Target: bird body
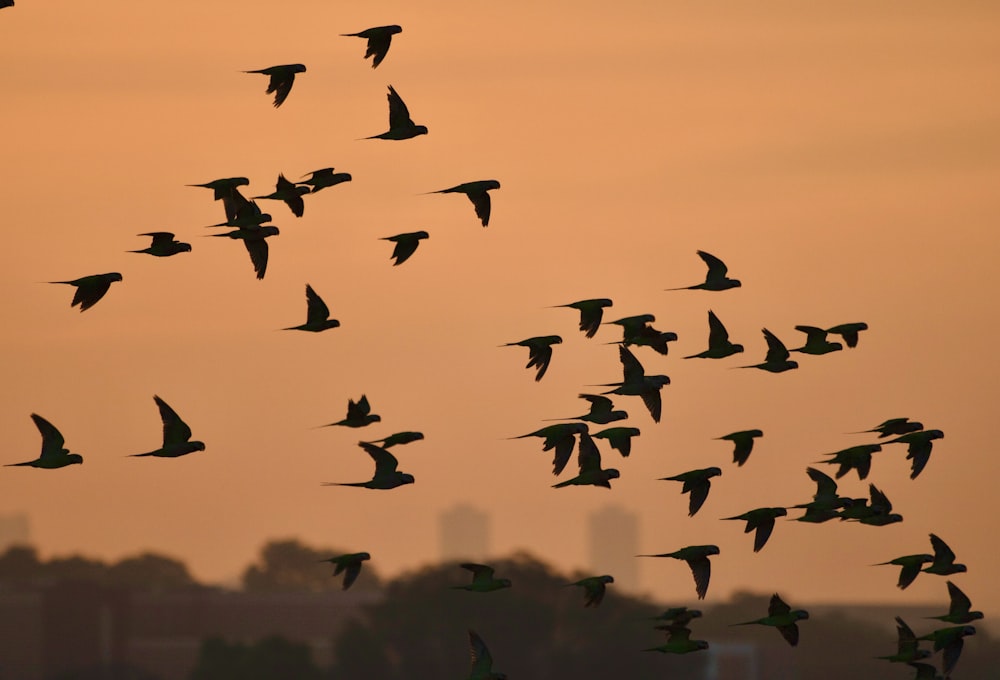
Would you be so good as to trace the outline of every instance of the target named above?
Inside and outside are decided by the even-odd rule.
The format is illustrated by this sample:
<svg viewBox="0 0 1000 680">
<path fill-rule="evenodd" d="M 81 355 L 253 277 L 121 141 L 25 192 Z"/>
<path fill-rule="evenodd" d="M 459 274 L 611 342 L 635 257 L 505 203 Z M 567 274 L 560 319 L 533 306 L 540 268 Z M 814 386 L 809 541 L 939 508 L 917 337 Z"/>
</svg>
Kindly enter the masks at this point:
<svg viewBox="0 0 1000 680">
<path fill-rule="evenodd" d="M 279 229 L 274 226 L 239 227 L 234 231 L 212 235 L 218 237 L 226 237 L 242 241 L 250 257 L 257 279 L 262 280 L 265 275 L 268 263 L 269 249 L 266 238 L 280 234 Z M 263 215 L 269 219 L 269 215 Z"/>
<path fill-rule="evenodd" d="M 189 252 L 193 249 L 190 244 L 177 241 L 172 232 L 151 232 L 138 235 L 152 237 L 152 242 L 150 246 L 141 250 L 127 251 L 132 253 L 149 254 L 158 257 L 168 257 L 183 252 Z"/>
<path fill-rule="evenodd" d="M 816 355 L 821 355 L 844 349 L 840 343 L 827 340 L 828 331 L 817 327 L 802 325 L 797 325 L 794 329 L 807 334 L 806 342 L 802 347 L 790 350 L 807 354 Z"/>
<path fill-rule="evenodd" d="M 918 637 L 917 640 L 927 640 L 933 642 L 933 648 L 935 652 L 943 650 L 943 656 L 942 671 L 946 677 L 950 675 L 960 657 L 964 644 L 964 637 L 977 634 L 975 627 L 968 625 L 961 625 L 936 630 L 926 635 Z"/>
<path fill-rule="evenodd" d="M 693 470 L 665 478 L 660 478 L 660 481 L 679 481 L 683 483 L 682 493 L 689 493 L 689 516 L 694 516 L 704 503 L 711 487 L 711 478 L 722 474 L 721 468 L 715 467 Z"/>
<path fill-rule="evenodd" d="M 402 32 L 402 28 L 397 25 L 387 25 L 366 29 L 357 33 L 345 34 L 341 34 L 342 37 L 359 37 L 367 40 L 367 48 L 364 58 L 373 57 L 372 68 L 376 68 L 383 61 L 386 56 L 391 44 L 392 36 Z"/>
<path fill-rule="evenodd" d="M 732 279 L 727 276 L 728 268 L 722 260 L 709 253 L 700 250 L 696 252 L 704 262 L 708 268 L 705 281 L 702 283 L 685 287 L 670 289 L 667 290 L 691 290 L 698 289 L 712 291 L 722 291 L 741 286 L 741 282 L 736 279 Z"/>
<path fill-rule="evenodd" d="M 535 380 L 540 381 L 546 372 L 552 357 L 552 345 L 562 343 L 562 338 L 557 335 L 532 337 L 518 342 L 506 343 L 502 346 L 521 346 L 529 349 L 529 360 L 525 368 L 536 367 L 536 373 Z"/>
<path fill-rule="evenodd" d="M 329 562 L 335 566 L 334 577 L 344 573 L 342 589 L 347 590 L 354 583 L 361 571 L 363 561 L 370 560 L 371 555 L 367 552 L 358 552 L 333 557 L 322 560 L 319 562 Z"/>
<path fill-rule="evenodd" d="M 382 448 L 387 449 L 393 446 L 406 444 L 425 439 L 423 433 L 411 431 L 406 431 L 393 434 L 385 438 L 368 442 L 370 444 L 380 444 Z"/>
<path fill-rule="evenodd" d="M 285 328 L 282 330 L 299 330 L 313 332 L 321 332 L 333 328 L 340 327 L 340 322 L 336 319 L 330 319 L 330 312 L 328 307 L 322 299 L 312 288 L 309 284 L 306 284 L 307 314 L 307 321 L 301 325 Z"/>
<path fill-rule="evenodd" d="M 552 420 L 580 420 L 602 425 L 619 420 L 623 420 L 628 418 L 627 412 L 620 410 L 613 410 L 613 403 L 611 399 L 603 395 L 580 394 L 579 397 L 586 400 L 590 403 L 591 407 L 589 412 L 580 416 L 569 418 L 561 418 Z"/>
<path fill-rule="evenodd" d="M 709 642 L 702 640 L 690 640 L 691 630 L 684 625 L 674 624 L 659 625 L 654 628 L 666 631 L 668 636 L 668 641 L 664 644 L 642 650 L 643 651 L 655 651 L 663 653 L 684 654 L 704 650 L 709 648 Z"/>
<path fill-rule="evenodd" d="M 857 472 L 860 481 L 866 479 L 870 471 L 872 453 L 881 451 L 882 446 L 878 444 L 866 444 L 852 447 L 828 454 L 830 460 L 817 462 L 840 466 L 835 476 L 838 480 L 853 469 Z"/>
<path fill-rule="evenodd" d="M 719 548 L 714 545 L 697 545 L 685 547 L 671 553 L 643 555 L 639 557 L 669 557 L 687 562 L 692 572 L 695 582 L 698 599 L 704 599 L 707 593 L 711 571 L 710 556 L 720 554 Z"/>
<path fill-rule="evenodd" d="M 334 186 L 341 183 L 352 181 L 352 175 L 348 173 L 336 173 L 333 167 L 313 171 L 302 177 L 308 177 L 299 183 L 308 185 L 311 193 L 315 194 L 322 189 Z"/>
<path fill-rule="evenodd" d="M 464 193 L 473 204 L 476 216 L 480 219 L 481 223 L 484 228 L 488 226 L 491 213 L 491 199 L 488 191 L 501 188 L 498 180 L 480 180 L 461 184 L 442 190 L 434 191 L 428 193 Z"/>
<path fill-rule="evenodd" d="M 612 306 L 613 301 L 605 298 L 588 299 L 562 305 L 555 306 L 560 307 L 572 308 L 578 310 L 580 314 L 579 330 L 585 333 L 585 337 L 592 338 L 596 333 L 602 321 L 604 309 L 606 307 Z"/>
<path fill-rule="evenodd" d="M 915 421 L 911 421 L 907 418 L 890 418 L 874 428 L 856 433 L 878 433 L 880 439 L 892 436 L 904 435 L 908 433 L 915 432 L 923 429 L 923 424 Z"/>
<path fill-rule="evenodd" d="M 115 272 L 93 275 L 66 281 L 54 281 L 48 283 L 71 285 L 77 287 L 70 307 L 79 306 L 81 312 L 85 311 L 96 304 L 108 291 L 112 283 L 122 281 L 122 274 Z"/>
<path fill-rule="evenodd" d="M 743 345 L 730 342 L 728 331 L 712 310 L 708 310 L 709 330 L 708 349 L 700 353 L 684 357 L 687 358 L 708 358 L 715 359 L 724 358 L 744 351 Z"/>
<path fill-rule="evenodd" d="M 895 617 L 897 625 L 897 651 L 894 655 L 875 657 L 895 663 L 908 663 L 922 659 L 930 656 L 931 652 L 927 650 L 923 650 L 919 648 L 919 642 L 912 630 L 899 616 Z"/>
<path fill-rule="evenodd" d="M 758 429 L 754 429 L 730 433 L 716 439 L 723 440 L 728 440 L 734 444 L 733 460 L 738 466 L 742 466 L 748 460 L 753 448 L 755 438 L 762 437 L 764 433 Z"/>
<path fill-rule="evenodd" d="M 789 359 L 790 354 L 785 345 L 772 333 L 765 327 L 762 331 L 768 345 L 768 349 L 764 362 L 753 365 L 743 366 L 740 368 L 756 368 L 774 373 L 779 373 L 798 368 L 798 362 Z"/>
<path fill-rule="evenodd" d="M 934 553 L 932 563 L 929 567 L 922 569 L 923 572 L 941 575 L 949 575 L 968 571 L 966 565 L 955 563 L 956 555 L 944 541 L 934 534 L 929 534 Z"/>
<path fill-rule="evenodd" d="M 660 422 L 662 405 L 660 391 L 663 386 L 670 384 L 670 378 L 665 375 L 646 375 L 643 367 L 635 355 L 622 343 L 619 347 L 619 356 L 623 369 L 623 382 L 601 386 L 616 387 L 604 394 L 628 395 L 641 397 L 654 422 Z"/>
<path fill-rule="evenodd" d="M 204 451 L 206 447 L 202 441 L 191 441 L 192 433 L 190 428 L 167 403 L 156 395 L 154 395 L 154 401 L 157 405 L 160 415 L 163 427 L 162 446 L 156 450 L 140 454 L 132 454 L 132 457 L 161 457 L 174 458 L 198 451 Z"/>
<path fill-rule="evenodd" d="M 577 422 L 573 423 L 561 423 L 544 427 L 534 432 L 513 438 L 524 438 L 534 436 L 544 438 L 543 451 L 554 449 L 553 468 L 553 474 L 558 475 L 562 472 L 571 457 L 576 443 L 575 436 L 579 434 L 588 432 L 588 427 L 586 423 Z"/>
<path fill-rule="evenodd" d="M 394 261 L 392 266 L 398 266 L 410 258 L 415 252 L 418 247 L 421 240 L 430 238 L 428 232 L 424 231 L 403 233 L 388 237 L 384 237 L 379 240 L 392 241 L 395 245 L 391 257 Z"/>
<path fill-rule="evenodd" d="M 743 520 L 747 522 L 743 533 L 755 532 L 753 552 L 759 552 L 767 542 L 773 530 L 776 518 L 787 515 L 787 509 L 783 507 L 764 507 L 748 511 L 738 516 L 723 518 L 727 520 Z"/>
<path fill-rule="evenodd" d="M 915 479 L 922 471 L 929 460 L 933 445 L 933 440 L 944 438 L 944 433 L 940 430 L 911 431 L 886 442 L 887 443 L 904 443 L 908 445 L 907 459 L 912 461 L 910 478 Z"/>
<path fill-rule="evenodd" d="M 933 560 L 933 555 L 929 554 L 914 554 L 899 557 L 884 563 L 878 563 L 874 566 L 892 565 L 901 567 L 897 584 L 897 588 L 904 589 L 910 585 L 919 574 L 923 565 Z"/>
<path fill-rule="evenodd" d="M 858 335 L 860 332 L 868 329 L 868 325 L 863 322 L 857 322 L 855 323 L 848 323 L 842 324 L 826 329 L 826 332 L 838 335 L 842 337 L 849 348 L 855 348 L 858 343 Z"/>
<path fill-rule="evenodd" d="M 5 466 L 27 466 L 44 469 L 55 469 L 74 464 L 82 464 L 83 459 L 80 454 L 72 453 L 64 447 L 65 443 L 64 437 L 55 426 L 45 419 L 38 415 L 33 413 L 31 417 L 42 437 L 42 445 L 39 457 L 33 460 L 14 464 L 9 464 Z"/>
<path fill-rule="evenodd" d="M 807 611 L 799 609 L 793 610 L 775 593 L 771 599 L 768 610 L 768 616 L 751 621 L 731 625 L 751 625 L 756 624 L 774 627 L 779 631 L 784 639 L 792 646 L 797 646 L 799 637 L 797 621 L 810 618 Z"/>
<path fill-rule="evenodd" d="M 269 76 L 269 83 L 265 94 L 275 93 L 273 106 L 278 109 L 287 98 L 294 83 L 296 73 L 306 72 L 306 67 L 300 63 L 274 66 L 258 70 L 244 71 L 244 73 L 257 74 L 263 74 Z"/>
</svg>

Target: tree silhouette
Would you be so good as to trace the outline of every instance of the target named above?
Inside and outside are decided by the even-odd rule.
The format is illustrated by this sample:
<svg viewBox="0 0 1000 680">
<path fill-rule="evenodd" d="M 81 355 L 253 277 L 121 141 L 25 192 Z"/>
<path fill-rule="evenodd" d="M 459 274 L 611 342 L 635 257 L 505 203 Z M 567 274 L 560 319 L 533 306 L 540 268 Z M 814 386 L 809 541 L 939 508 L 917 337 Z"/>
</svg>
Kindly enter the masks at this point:
<svg viewBox="0 0 1000 680">
<path fill-rule="evenodd" d="M 304 643 L 294 643 L 280 636 L 268 636 L 249 646 L 241 643 L 230 643 L 220 637 L 207 638 L 202 642 L 196 666 L 189 676 L 190 680 L 271 680 L 279 678 L 283 680 L 319 680 L 323 674 L 312 660 L 309 646 Z"/>
</svg>

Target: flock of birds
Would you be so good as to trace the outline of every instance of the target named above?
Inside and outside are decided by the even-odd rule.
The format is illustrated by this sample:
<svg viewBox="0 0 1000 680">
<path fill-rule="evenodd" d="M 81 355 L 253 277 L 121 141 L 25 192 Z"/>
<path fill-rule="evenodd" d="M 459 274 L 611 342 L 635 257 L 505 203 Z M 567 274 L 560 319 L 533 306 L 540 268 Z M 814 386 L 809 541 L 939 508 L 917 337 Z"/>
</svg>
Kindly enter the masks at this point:
<svg viewBox="0 0 1000 680">
<path fill-rule="evenodd" d="M 591 432 L 590 425 L 607 425 L 629 418 L 627 411 L 616 410 L 611 396 L 640 397 L 654 422 L 661 421 L 661 389 L 671 383 L 667 375 L 649 375 L 631 348 L 647 347 L 663 356 L 678 335 L 653 328 L 653 314 L 636 315 L 605 322 L 602 317 L 613 300 L 598 297 L 556 306 L 579 311 L 579 329 L 589 340 L 604 325 L 619 326 L 623 335 L 617 344 L 623 379 L 598 386 L 612 389 L 598 394 L 579 394 L 589 405 L 588 412 L 513 438 L 541 437 L 543 452 L 553 451 L 553 475 L 561 475 L 577 449 L 578 474 L 552 486 L 610 486 L 620 471 L 603 467 L 598 439 L 627 459 L 640 428 L 618 425 Z M 828 455 L 821 463 L 838 466 L 834 479 L 812 466 L 805 470 L 817 488 L 812 500 L 784 507 L 759 507 L 724 520 L 745 521 L 745 533 L 754 533 L 753 552 L 764 549 L 777 520 L 793 508 L 804 512 L 794 520 L 816 524 L 836 519 L 879 527 L 902 521 L 886 495 L 871 483 L 867 499 L 840 496 L 836 480 L 855 470 L 860 481 L 868 478 L 872 456 L 886 444 L 905 444 L 912 467 L 911 480 L 919 475 L 928 463 L 933 444 L 943 433 L 906 418 L 891 418 L 864 433 L 878 433 L 880 442 L 852 446 Z M 250 183 L 246 177 L 223 178 L 192 186 L 210 189 L 223 204 L 226 220 L 213 226 L 232 229 L 217 236 L 243 242 L 258 280 L 265 277 L 269 252 L 267 239 L 280 233 L 256 200 L 282 201 L 297 218 L 304 214 L 304 197 L 353 179 L 331 167 L 309 172 L 301 182 L 292 182 L 279 173 L 274 193 L 248 198 L 239 190 Z M 879 658 L 912 666 L 918 680 L 948 677 L 960 657 L 964 637 L 976 633 L 971 623 L 984 615 L 971 609 L 971 600 L 949 579 L 950 611 L 934 618 L 951 625 L 919 637 L 897 616 L 898 652 Z M 780 373 L 800 367 L 790 354 L 821 355 L 857 346 L 866 323 L 845 323 L 826 328 L 802 325 L 794 327 L 806 335 L 802 346 L 790 350 L 771 330 L 762 330 L 768 348 L 762 362 L 737 367 Z M 324 484 L 386 490 L 415 482 L 413 475 L 399 471 L 399 461 L 389 449 L 424 439 L 423 433 L 406 431 L 358 444 L 375 463 L 372 479 L 356 482 L 332 482 Z M 943 540 L 931 533 L 932 553 L 905 555 L 879 564 L 901 567 L 898 588 L 905 589 L 922 573 L 946 576 L 967 571 Z M 160 396 L 153 396 L 163 423 L 162 446 L 133 456 L 171 458 L 206 450 L 179 415 Z M 666 633 L 666 643 L 644 650 L 681 654 L 709 649 L 707 640 L 693 640 L 690 625 L 703 612 L 678 606 L 658 615 L 655 629 Z M 42 416 L 30 414 L 43 439 L 37 459 L 8 465 L 52 469 L 83 463 L 82 455 L 70 452 L 60 431 Z M 716 545 L 691 545 L 669 552 L 638 557 L 667 557 L 686 562 L 693 575 L 698 600 L 706 597 L 711 573 L 711 557 L 721 553 Z M 791 646 L 799 642 L 798 622 L 808 619 L 808 611 L 790 608 L 776 592 L 764 617 L 731 625 L 761 625 L 775 628 Z M 688 494 L 688 516 L 694 516 L 708 499 L 712 479 L 723 474 L 719 466 L 676 473 L 660 480 L 681 482 L 681 494 Z M 429 133 L 426 126 L 415 124 L 401 96 L 388 86 L 389 130 L 364 139 L 404 140 Z M 121 273 L 113 272 L 54 282 L 76 287 L 71 305 L 85 312 L 105 297 L 113 283 L 122 281 Z M 708 349 L 683 358 L 722 359 L 744 352 L 744 346 L 731 342 L 726 328 L 715 312 L 708 310 Z M 274 94 L 273 107 L 280 107 L 290 95 L 297 75 L 307 72 L 303 64 L 285 64 L 247 72 L 269 76 L 266 94 Z M 563 342 L 559 335 L 545 335 L 503 344 L 526 348 L 535 381 L 542 380 L 553 358 L 553 347 Z M 483 227 L 488 226 L 491 210 L 490 191 L 501 188 L 497 180 L 479 180 L 428 193 L 460 193 L 468 196 Z M 717 293 L 742 286 L 740 281 L 729 277 L 726 263 L 708 252 L 697 251 L 708 269 L 704 282 L 671 290 L 703 290 Z M 321 332 L 340 327 L 319 295 L 306 283 L 306 323 L 284 329 Z M 451 587 L 479 594 L 512 588 L 510 579 L 495 577 L 492 566 L 465 562 L 459 566 L 472 574 L 471 583 Z M 342 35 L 365 39 L 373 68 L 382 63 L 400 26 L 390 25 Z M 503 679 L 507 675 L 492 670 L 492 656 L 479 634 L 469 629 L 471 664 L 469 680 Z M 147 248 L 128 252 L 167 258 L 193 249 L 168 231 L 139 234 L 153 239 Z M 360 428 L 381 421 L 365 396 L 349 401 L 345 418 L 325 426 Z M 354 583 L 370 553 L 358 552 L 328 558 L 346 590 Z M 383 237 L 395 245 L 390 259 L 398 266 L 412 257 L 428 233 L 421 231 Z M 582 588 L 585 607 L 599 607 L 613 575 L 593 575 L 566 585 Z M 718 437 L 733 444 L 733 463 L 739 467 L 746 463 L 762 430 L 745 430 Z M 920 646 L 922 641 L 931 642 L 934 652 L 943 651 L 942 676 L 924 660 L 933 652 Z M 13 0 L 0 0 L 0 7 L 14 6 Z M 828 338 L 839 335 L 843 343 Z"/>
</svg>

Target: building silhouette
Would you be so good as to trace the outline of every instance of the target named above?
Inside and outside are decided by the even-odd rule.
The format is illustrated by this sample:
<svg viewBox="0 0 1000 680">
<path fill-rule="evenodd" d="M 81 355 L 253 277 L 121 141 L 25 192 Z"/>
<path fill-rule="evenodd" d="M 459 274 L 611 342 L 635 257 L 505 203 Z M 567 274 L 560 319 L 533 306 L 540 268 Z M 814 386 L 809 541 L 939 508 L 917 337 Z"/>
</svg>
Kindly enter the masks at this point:
<svg viewBox="0 0 1000 680">
<path fill-rule="evenodd" d="M 12 515 L 0 515 L 0 553 L 5 552 L 9 548 L 16 545 L 27 546 L 30 542 L 30 523 L 27 515 L 23 514 L 14 514 Z"/>
<path fill-rule="evenodd" d="M 639 535 L 638 516 L 620 506 L 610 505 L 591 513 L 588 519 L 588 538 L 589 568 L 596 574 L 611 574 L 615 580 L 615 587 L 632 592 L 637 592 L 639 588 L 638 566 L 639 562 L 634 558 L 638 551 Z"/>
<path fill-rule="evenodd" d="M 440 535 L 440 554 L 442 561 L 464 560 L 482 561 L 490 554 L 490 518 L 488 513 L 468 504 L 459 504 L 442 512 L 439 519 Z"/>
</svg>

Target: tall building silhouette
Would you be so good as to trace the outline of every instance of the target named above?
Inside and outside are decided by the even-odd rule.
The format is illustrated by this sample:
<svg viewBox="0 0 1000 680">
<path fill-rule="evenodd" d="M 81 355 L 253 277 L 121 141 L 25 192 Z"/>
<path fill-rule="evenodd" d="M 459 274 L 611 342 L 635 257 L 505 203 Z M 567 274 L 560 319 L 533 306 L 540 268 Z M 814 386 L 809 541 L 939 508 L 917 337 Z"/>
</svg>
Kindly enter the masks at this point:
<svg viewBox="0 0 1000 680">
<path fill-rule="evenodd" d="M 459 504 L 442 512 L 439 519 L 440 533 L 440 554 L 443 561 L 462 560 L 482 561 L 488 556 L 490 549 L 490 518 L 487 512 L 468 504 Z"/>
<path fill-rule="evenodd" d="M 28 545 L 30 542 L 30 526 L 28 517 L 24 514 L 15 514 L 13 515 L 0 515 L 0 553 L 4 552 L 10 547 L 16 545 Z"/>
<path fill-rule="evenodd" d="M 640 562 L 634 558 L 638 551 L 639 539 L 638 516 L 620 506 L 608 505 L 590 514 L 588 521 L 588 536 L 589 568 L 596 574 L 611 574 L 615 580 L 615 587 L 634 592 L 639 589 L 638 567 Z"/>
</svg>

